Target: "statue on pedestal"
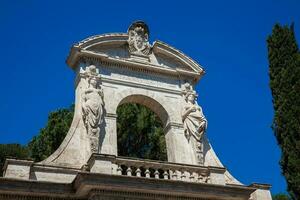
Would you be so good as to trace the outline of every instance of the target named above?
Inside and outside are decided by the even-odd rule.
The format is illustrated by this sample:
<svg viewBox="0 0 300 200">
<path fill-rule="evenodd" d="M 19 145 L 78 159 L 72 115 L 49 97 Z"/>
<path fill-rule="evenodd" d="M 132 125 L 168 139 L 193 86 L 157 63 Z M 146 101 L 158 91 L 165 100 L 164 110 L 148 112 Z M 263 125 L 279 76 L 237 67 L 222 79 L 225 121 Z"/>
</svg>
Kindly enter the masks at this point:
<svg viewBox="0 0 300 200">
<path fill-rule="evenodd" d="M 184 132 L 186 137 L 194 152 L 195 153 L 198 164 L 203 165 L 204 161 L 203 156 L 203 145 L 202 138 L 207 128 L 207 121 L 202 111 L 202 108 L 197 104 L 196 99 L 197 95 L 196 93 L 191 87 L 189 83 L 184 84 L 183 94 L 185 99 L 185 105 L 183 106 L 182 117 L 184 128 Z"/>
<path fill-rule="evenodd" d="M 102 121 L 103 111 L 103 104 L 104 106 L 103 97 L 103 91 L 99 85 L 100 77 L 99 73 L 97 71 L 95 66 L 91 65 L 89 68 L 88 66 L 85 72 L 84 72 L 86 76 L 88 82 L 88 86 L 84 91 L 83 89 L 82 98 L 82 115 L 85 127 L 86 127 L 87 133 L 90 138 L 91 149 L 93 153 L 98 151 L 98 144 L 100 129 L 100 125 Z"/>
</svg>

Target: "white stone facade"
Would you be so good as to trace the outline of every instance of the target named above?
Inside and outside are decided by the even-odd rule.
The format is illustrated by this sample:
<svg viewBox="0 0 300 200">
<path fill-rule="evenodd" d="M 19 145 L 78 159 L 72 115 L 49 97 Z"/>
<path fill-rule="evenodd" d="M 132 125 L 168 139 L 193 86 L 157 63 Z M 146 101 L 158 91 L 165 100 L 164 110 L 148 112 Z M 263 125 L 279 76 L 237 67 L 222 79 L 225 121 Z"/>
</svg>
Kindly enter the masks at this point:
<svg viewBox="0 0 300 200">
<path fill-rule="evenodd" d="M 151 45 L 149 41 L 149 28 L 144 22 L 138 21 L 129 26 L 128 33 L 107 34 L 94 36 L 80 42 L 72 47 L 66 63 L 76 72 L 75 87 L 75 113 L 71 127 L 60 147 L 50 156 L 39 164 L 28 161 L 6 160 L 4 178 L 2 182 L 12 178 L 28 181 L 46 181 L 55 185 L 53 192 L 57 198 L 108 199 L 119 199 L 123 197 L 127 199 L 166 199 L 249 199 L 252 192 L 252 200 L 270 199 L 264 192 L 268 192 L 268 186 L 264 187 L 263 192 L 255 189 L 261 185 L 249 186 L 244 186 L 232 176 L 224 167 L 214 152 L 205 134 L 207 123 L 201 108 L 193 99 L 197 96 L 193 89 L 204 73 L 203 68 L 190 58 L 178 50 L 160 41 L 156 41 Z M 156 113 L 163 123 L 167 148 L 168 162 L 124 158 L 117 156 L 117 107 L 125 103 L 137 103 L 147 106 Z M 171 187 L 181 187 L 194 188 L 189 192 L 181 195 Z M 153 184 L 165 184 L 167 187 L 155 193 Z M 145 184 L 142 192 L 138 194 L 139 180 L 144 180 Z M 48 184 L 40 184 L 41 189 L 31 195 L 38 195 Z M 66 184 L 65 196 L 58 193 L 64 187 L 59 184 Z M 0 178 L 0 195 L 2 190 Z M 204 187 L 197 191 L 198 186 Z M 10 188 L 10 193 L 15 188 Z M 24 196 L 24 191 L 19 194 Z M 192 120 L 186 123 L 186 119 Z M 194 135 L 196 139 L 190 139 Z M 193 98 L 188 97 L 192 94 Z"/>
</svg>

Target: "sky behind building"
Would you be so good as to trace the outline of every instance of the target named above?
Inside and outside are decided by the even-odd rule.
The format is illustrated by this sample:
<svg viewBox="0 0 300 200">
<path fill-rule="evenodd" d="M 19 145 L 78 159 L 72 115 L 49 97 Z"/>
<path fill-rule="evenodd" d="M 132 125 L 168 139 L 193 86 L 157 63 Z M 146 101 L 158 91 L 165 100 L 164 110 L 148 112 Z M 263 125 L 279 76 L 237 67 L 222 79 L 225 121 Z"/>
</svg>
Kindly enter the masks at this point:
<svg viewBox="0 0 300 200">
<path fill-rule="evenodd" d="M 199 94 L 199 103 L 202 107 L 208 120 L 208 136 L 217 154 L 223 163 L 237 179 L 246 184 L 253 182 L 268 183 L 273 184 L 272 193 L 285 192 L 286 187 L 285 180 L 281 175 L 279 166 L 280 150 L 277 145 L 271 129 L 273 114 L 271 93 L 269 87 L 267 51 L 266 37 L 270 34 L 275 23 L 288 24 L 295 23 L 296 36 L 299 42 L 300 34 L 300 2 L 296 0 L 283 1 L 260 1 L 256 0 L 248 1 L 130 1 L 23 1 L 1 1 L 0 6 L 0 17 L 2 45 L 0 52 L 2 76 L 0 80 L 1 89 L 0 108 L 0 143 L 19 143 L 26 144 L 46 123 L 48 113 L 56 109 L 70 106 L 74 101 L 74 74 L 71 69 L 66 66 L 65 61 L 72 44 L 93 35 L 114 32 L 127 32 L 127 28 L 133 21 L 142 20 L 146 22 L 150 29 L 150 41 L 161 40 L 184 52 L 202 65 L 207 73 L 196 87 Z"/>
</svg>

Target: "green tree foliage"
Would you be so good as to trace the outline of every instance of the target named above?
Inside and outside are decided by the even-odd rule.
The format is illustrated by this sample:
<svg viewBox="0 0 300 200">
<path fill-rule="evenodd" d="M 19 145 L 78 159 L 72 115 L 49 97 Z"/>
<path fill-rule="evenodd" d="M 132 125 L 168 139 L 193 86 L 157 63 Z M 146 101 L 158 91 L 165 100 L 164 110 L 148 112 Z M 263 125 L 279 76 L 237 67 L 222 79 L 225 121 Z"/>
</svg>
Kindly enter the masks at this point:
<svg viewBox="0 0 300 200">
<path fill-rule="evenodd" d="M 50 155 L 59 147 L 66 135 L 70 127 L 73 118 L 74 112 L 74 106 L 69 107 L 71 108 L 65 109 L 60 109 L 56 111 L 50 113 L 48 117 L 48 121 L 45 127 L 41 129 L 38 135 L 34 137 L 28 145 L 30 152 L 30 156 L 36 161 L 40 161 L 46 158 Z"/>
<path fill-rule="evenodd" d="M 118 107 L 117 113 L 118 117 L 117 119 L 118 149 L 118 155 L 123 156 L 142 158 L 148 159 L 159 160 L 167 160 L 166 146 L 162 123 L 159 119 L 156 114 L 146 107 L 138 104 L 125 104 Z"/>
<path fill-rule="evenodd" d="M 289 27 L 276 24 L 273 29 L 272 34 L 267 38 L 268 47 L 269 67 L 270 83 L 273 99 L 273 105 L 275 113 L 272 127 L 273 129 L 279 145 L 282 151 L 282 155 L 280 163 L 283 175 L 287 178 L 288 190 L 293 199 L 300 199 L 300 53 L 296 41 L 293 26 Z"/>
<path fill-rule="evenodd" d="M 167 158 L 164 135 L 161 121 L 157 117 L 151 110 L 143 106 L 136 104 L 124 104 L 118 108 L 118 119 L 117 123 L 118 131 L 118 155 L 125 156 L 161 160 L 166 160 Z M 6 157 L 14 157 L 19 159 L 30 158 L 36 161 L 40 161 L 46 158 L 54 152 L 59 147 L 67 133 L 71 124 L 74 112 L 74 105 L 67 109 L 60 109 L 49 114 L 46 126 L 40 130 L 39 134 L 32 139 L 27 146 L 22 146 L 18 144 L 4 144 L 0 145 L 0 167 L 2 167 Z"/>
<path fill-rule="evenodd" d="M 290 200 L 289 196 L 285 194 L 277 194 L 273 196 L 272 195 L 272 200 Z"/>
<path fill-rule="evenodd" d="M 2 169 L 6 158 L 12 158 L 25 159 L 29 157 L 28 154 L 28 148 L 19 144 L 0 144 L 0 165 L 1 169 Z M 2 176 L 2 170 L 0 170 L 0 176 Z"/>
</svg>

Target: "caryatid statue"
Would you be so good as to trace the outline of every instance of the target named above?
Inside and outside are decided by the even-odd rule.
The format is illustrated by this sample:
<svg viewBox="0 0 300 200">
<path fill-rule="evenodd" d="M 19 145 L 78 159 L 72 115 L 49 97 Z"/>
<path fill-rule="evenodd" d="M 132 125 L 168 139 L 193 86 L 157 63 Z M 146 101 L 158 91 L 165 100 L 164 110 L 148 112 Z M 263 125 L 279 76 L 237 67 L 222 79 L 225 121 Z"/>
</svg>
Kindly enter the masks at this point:
<svg viewBox="0 0 300 200">
<path fill-rule="evenodd" d="M 97 69 L 94 65 L 90 65 L 92 66 L 87 67 L 85 72 L 84 73 L 85 76 L 87 81 L 88 86 L 84 91 L 83 89 L 82 98 L 82 115 L 85 127 L 86 127 L 87 133 L 90 139 L 91 151 L 93 152 L 97 152 L 98 150 L 100 127 L 101 122 L 102 124 L 103 114 L 103 104 L 104 106 L 103 97 L 103 90 L 102 90 L 100 85 L 99 84 L 100 80 L 100 76 L 98 72 L 97 73 Z"/>
<path fill-rule="evenodd" d="M 184 131 L 185 135 L 195 154 L 197 162 L 201 165 L 204 163 L 203 156 L 203 145 L 202 138 L 207 128 L 207 121 L 202 111 L 202 108 L 198 105 L 196 100 L 197 96 L 196 92 L 192 89 L 190 84 L 186 83 L 184 86 L 183 93 L 185 99 L 185 103 L 183 107 L 182 116 L 183 123 L 184 127 Z"/>
</svg>

